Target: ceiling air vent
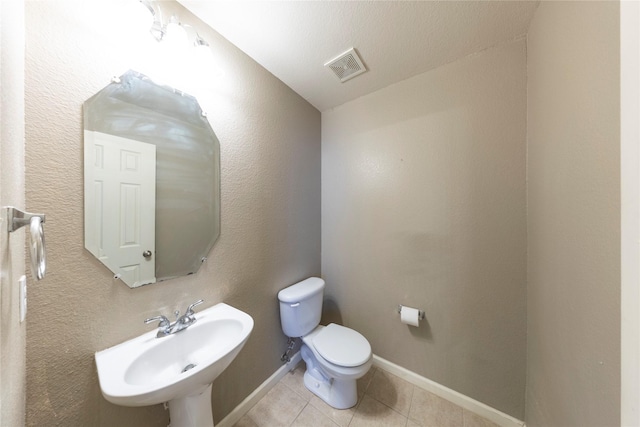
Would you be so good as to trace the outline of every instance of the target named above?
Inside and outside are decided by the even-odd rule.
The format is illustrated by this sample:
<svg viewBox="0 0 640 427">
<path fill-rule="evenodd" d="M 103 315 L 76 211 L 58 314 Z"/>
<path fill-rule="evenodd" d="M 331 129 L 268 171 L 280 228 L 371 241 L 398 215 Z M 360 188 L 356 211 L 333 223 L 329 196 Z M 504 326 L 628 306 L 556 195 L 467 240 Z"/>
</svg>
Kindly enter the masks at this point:
<svg viewBox="0 0 640 427">
<path fill-rule="evenodd" d="M 361 60 L 358 56 L 353 47 L 332 60 L 323 65 L 335 73 L 335 75 L 339 78 L 342 83 L 367 71 Z"/>
</svg>

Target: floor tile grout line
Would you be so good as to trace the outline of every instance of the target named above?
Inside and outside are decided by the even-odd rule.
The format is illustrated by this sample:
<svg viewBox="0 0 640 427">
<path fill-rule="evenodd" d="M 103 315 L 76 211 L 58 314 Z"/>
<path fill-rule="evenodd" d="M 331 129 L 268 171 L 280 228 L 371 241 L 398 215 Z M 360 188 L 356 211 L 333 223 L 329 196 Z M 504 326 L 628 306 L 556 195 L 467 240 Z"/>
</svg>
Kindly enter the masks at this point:
<svg viewBox="0 0 640 427">
<path fill-rule="evenodd" d="M 403 414 L 398 410 L 392 407 L 386 403 L 381 401 L 369 393 L 369 389 L 374 380 L 375 376 L 380 372 L 380 369 L 376 369 L 366 388 L 366 390 L 363 395 L 363 398 L 365 394 L 374 400 L 382 404 L 403 417 L 409 419 L 410 408 L 406 415 Z M 407 383 L 411 385 L 411 394 L 409 402 L 411 403 L 415 389 L 416 386 L 408 382 Z M 401 381 L 406 382 L 405 380 L 392 374 L 386 373 L 391 375 L 400 379 Z"/>
<path fill-rule="evenodd" d="M 412 387 L 411 395 L 409 401 L 409 408 L 407 414 L 407 427 L 408 427 L 411 414 L 411 410 L 413 405 L 413 397 L 415 393 L 416 387 L 414 384 Z"/>
<path fill-rule="evenodd" d="M 324 416 L 326 417 L 334 424 L 338 427 L 341 427 L 333 417 L 322 412 L 322 409 L 312 403 L 311 398 L 309 401 L 309 405 L 310 405 L 317 410 Z M 321 399 L 319 399 L 321 405 L 326 406 L 330 408 L 330 410 L 334 409 L 336 408 L 333 408 Z M 351 422 L 353 415 L 352 416 L 349 420 L 349 422 L 346 427 L 348 427 Z M 357 407 L 357 403 L 353 408 Z M 352 408 L 346 408 L 348 409 L 346 410 L 350 409 Z"/>
<path fill-rule="evenodd" d="M 354 411 L 348 424 L 347 427 L 350 427 L 356 417 L 356 415 L 361 404 L 367 394 L 366 393 L 372 381 L 373 376 L 375 375 L 375 371 L 374 371 L 366 385 L 362 394 L 362 397 L 358 397 L 356 404 L 354 407 Z"/>
<path fill-rule="evenodd" d="M 400 412 L 396 409 L 381 401 L 375 397 L 369 394 L 365 393 L 365 395 L 366 395 L 377 402 L 383 405 L 404 418 L 408 418 L 408 416 L 406 416 Z"/>
<path fill-rule="evenodd" d="M 348 424 L 347 423 L 347 427 L 351 426 L 351 424 L 352 424 L 359 407 L 361 405 L 363 398 L 364 400 L 365 393 L 363 393 L 362 398 L 358 398 L 355 406 L 354 407 L 354 411 Z"/>
<path fill-rule="evenodd" d="M 298 413 L 293 419 L 289 425 L 289 427 L 293 426 L 293 425 L 298 418 L 302 413 L 308 404 L 309 404 L 308 400 Z"/>
<path fill-rule="evenodd" d="M 311 400 L 307 398 L 307 397 L 300 393 L 296 390 L 289 386 L 285 384 L 284 384 L 288 389 L 295 393 L 295 394 L 306 402 L 308 403 Z"/>
<path fill-rule="evenodd" d="M 374 371 L 365 386 L 362 394 L 362 398 L 358 397 L 356 404 L 354 407 L 354 411 L 346 427 L 350 427 L 360 406 L 373 379 L 373 377 L 376 373 L 377 369 L 375 368 L 371 368 L 375 370 Z"/>
</svg>

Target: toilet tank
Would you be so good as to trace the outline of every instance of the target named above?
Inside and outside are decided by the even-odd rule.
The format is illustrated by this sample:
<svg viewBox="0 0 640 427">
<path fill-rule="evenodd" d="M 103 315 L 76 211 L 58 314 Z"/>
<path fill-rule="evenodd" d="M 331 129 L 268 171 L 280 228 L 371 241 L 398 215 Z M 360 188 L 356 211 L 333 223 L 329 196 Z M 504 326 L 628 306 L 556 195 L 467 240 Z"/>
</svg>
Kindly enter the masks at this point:
<svg viewBox="0 0 640 427">
<path fill-rule="evenodd" d="M 318 326 L 320 321 L 323 301 L 323 291 L 325 283 L 322 279 L 318 278 L 312 277 L 281 290 L 278 294 L 278 298 L 280 302 L 280 313 L 282 329 L 288 337 L 301 337 L 306 335 Z"/>
</svg>

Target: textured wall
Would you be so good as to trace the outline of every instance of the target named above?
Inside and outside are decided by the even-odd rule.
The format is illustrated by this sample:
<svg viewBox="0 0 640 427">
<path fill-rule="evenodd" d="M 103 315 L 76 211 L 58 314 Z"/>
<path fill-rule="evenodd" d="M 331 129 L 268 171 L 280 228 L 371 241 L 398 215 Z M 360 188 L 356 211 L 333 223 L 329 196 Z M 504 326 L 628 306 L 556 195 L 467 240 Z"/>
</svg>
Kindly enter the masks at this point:
<svg viewBox="0 0 640 427">
<path fill-rule="evenodd" d="M 615 2 L 542 2 L 532 22 L 528 39 L 528 297 L 528 327 L 526 420 L 528 426 L 620 426 L 620 215 L 619 4 Z"/>
<path fill-rule="evenodd" d="M 9 2 L 0 2 L 0 197 L 0 207 L 13 206 L 25 209 L 24 156 L 25 113 L 24 108 L 24 0 Z M 4 209 L 0 214 L 0 410 L 0 426 L 21 426 L 24 422 L 25 398 L 25 324 L 19 324 L 19 293 L 18 280 L 25 272 L 25 233 L 24 229 L 9 234 L 6 230 L 6 219 Z"/>
<path fill-rule="evenodd" d="M 526 252 L 525 179 L 526 109 L 526 64 L 525 41 L 521 40 L 479 53 L 391 86 L 324 113 L 322 117 L 322 272 L 327 282 L 328 312 L 325 320 L 339 319 L 365 335 L 378 355 L 516 417 L 524 416 Z M 400 323 L 396 308 L 399 303 L 426 310 L 426 319 L 417 330 Z"/>
<path fill-rule="evenodd" d="M 249 313 L 255 319 L 255 331 L 234 363 L 216 381 L 213 388 L 214 418 L 217 422 L 280 366 L 279 358 L 287 343 L 280 328 L 276 291 L 303 278 L 320 273 L 320 113 L 256 63 L 172 2 L 162 2 L 166 13 L 176 12 L 183 22 L 197 25 L 199 33 L 211 43 L 216 68 L 202 70 L 184 69 L 184 73 L 203 71 L 209 78 L 198 94 L 221 143 L 222 195 L 221 236 L 202 268 L 195 275 L 134 289 L 112 279 L 112 274 L 83 248 L 82 102 L 149 53 L 138 49 L 147 32 L 122 22 L 129 14 L 124 10 L 135 1 L 40 1 L 27 3 L 26 181 L 28 206 L 47 212 L 48 277 L 30 289 L 27 349 L 27 426 L 167 426 L 168 414 L 160 405 L 144 408 L 122 408 L 106 402 L 100 394 L 93 353 L 153 328 L 142 323 L 145 318 L 161 312 L 168 314 L 202 297 L 208 306 L 224 301 Z"/>
</svg>

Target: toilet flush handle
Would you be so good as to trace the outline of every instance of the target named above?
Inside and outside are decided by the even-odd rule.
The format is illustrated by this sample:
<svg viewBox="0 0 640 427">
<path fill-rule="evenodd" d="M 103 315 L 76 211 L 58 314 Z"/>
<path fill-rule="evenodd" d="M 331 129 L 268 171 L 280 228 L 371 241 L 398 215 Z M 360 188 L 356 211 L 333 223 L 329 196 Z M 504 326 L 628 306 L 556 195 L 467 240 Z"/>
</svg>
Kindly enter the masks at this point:
<svg viewBox="0 0 640 427">
<path fill-rule="evenodd" d="M 301 304 L 298 302 L 297 303 L 291 304 L 290 307 L 293 308 L 297 307 Z"/>
</svg>

